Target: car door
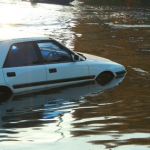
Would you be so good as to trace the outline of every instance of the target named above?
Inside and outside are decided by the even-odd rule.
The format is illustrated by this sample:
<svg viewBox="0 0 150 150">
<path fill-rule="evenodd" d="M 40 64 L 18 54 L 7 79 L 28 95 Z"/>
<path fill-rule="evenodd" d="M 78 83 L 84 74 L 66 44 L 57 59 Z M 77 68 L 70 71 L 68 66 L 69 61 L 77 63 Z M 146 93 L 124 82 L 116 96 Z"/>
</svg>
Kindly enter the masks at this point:
<svg viewBox="0 0 150 150">
<path fill-rule="evenodd" d="M 46 87 L 46 73 L 45 66 L 42 64 L 41 63 L 36 49 L 35 48 L 34 44 L 31 42 L 25 42 L 23 43 L 18 43 L 14 44 L 11 46 L 4 65 L 3 70 L 4 77 L 7 85 L 9 85 L 14 91 L 15 92 L 27 91 L 35 89 L 44 88 Z"/>
<path fill-rule="evenodd" d="M 46 68 L 47 78 L 47 86 L 50 87 L 58 85 L 64 85 L 72 83 L 75 83 L 88 80 L 90 79 L 89 75 L 88 66 L 85 61 L 80 61 L 74 62 L 71 55 L 72 55 L 70 50 L 69 50 L 60 44 L 55 41 L 51 40 L 52 41 L 38 42 L 37 43 L 37 44 L 40 49 L 44 62 Z"/>
</svg>

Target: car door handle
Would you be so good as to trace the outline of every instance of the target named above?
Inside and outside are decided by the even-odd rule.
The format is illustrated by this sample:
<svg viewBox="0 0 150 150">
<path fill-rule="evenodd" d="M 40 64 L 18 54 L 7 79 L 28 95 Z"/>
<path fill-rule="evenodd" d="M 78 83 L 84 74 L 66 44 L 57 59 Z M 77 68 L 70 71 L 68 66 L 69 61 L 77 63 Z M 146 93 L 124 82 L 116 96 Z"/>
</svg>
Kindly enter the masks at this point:
<svg viewBox="0 0 150 150">
<path fill-rule="evenodd" d="M 7 72 L 7 77 L 15 77 L 16 75 L 16 73 L 14 72 Z"/>
<path fill-rule="evenodd" d="M 53 73 L 57 72 L 57 69 L 55 68 L 51 68 L 53 69 L 49 69 L 49 73 Z"/>
</svg>

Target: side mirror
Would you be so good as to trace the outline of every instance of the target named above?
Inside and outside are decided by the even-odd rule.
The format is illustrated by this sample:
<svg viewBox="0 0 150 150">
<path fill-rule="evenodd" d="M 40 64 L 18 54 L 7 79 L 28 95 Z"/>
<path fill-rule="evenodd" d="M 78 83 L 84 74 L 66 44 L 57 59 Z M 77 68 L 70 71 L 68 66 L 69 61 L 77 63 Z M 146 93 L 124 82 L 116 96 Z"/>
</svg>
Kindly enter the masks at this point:
<svg viewBox="0 0 150 150">
<path fill-rule="evenodd" d="M 74 60 L 75 61 L 79 61 L 79 56 L 78 55 L 74 55 L 73 61 Z"/>
</svg>

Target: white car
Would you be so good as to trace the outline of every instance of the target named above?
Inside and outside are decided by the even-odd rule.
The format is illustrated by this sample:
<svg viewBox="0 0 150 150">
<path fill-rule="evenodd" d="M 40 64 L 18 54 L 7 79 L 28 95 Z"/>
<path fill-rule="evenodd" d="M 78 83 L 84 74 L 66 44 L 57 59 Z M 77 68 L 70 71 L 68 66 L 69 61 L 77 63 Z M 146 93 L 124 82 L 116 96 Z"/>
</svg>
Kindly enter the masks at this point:
<svg viewBox="0 0 150 150">
<path fill-rule="evenodd" d="M 93 80 L 102 81 L 106 78 L 111 79 L 121 75 L 125 75 L 126 71 L 123 65 L 117 63 L 104 58 L 99 57 L 87 54 L 82 54 L 72 51 L 66 47 L 55 40 L 47 37 L 32 37 L 27 35 L 25 37 L 13 35 L 10 37 L 0 38 L 0 91 L 5 92 L 11 91 L 12 93 L 25 92 L 39 89 L 50 88 L 83 82 Z"/>
</svg>

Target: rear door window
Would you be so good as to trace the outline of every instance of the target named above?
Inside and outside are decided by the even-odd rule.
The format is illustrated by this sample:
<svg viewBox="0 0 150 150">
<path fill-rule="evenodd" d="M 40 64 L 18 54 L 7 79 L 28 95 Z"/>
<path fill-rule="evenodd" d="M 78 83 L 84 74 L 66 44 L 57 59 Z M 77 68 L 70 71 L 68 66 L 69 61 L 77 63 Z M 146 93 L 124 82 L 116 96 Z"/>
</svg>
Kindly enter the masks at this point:
<svg viewBox="0 0 150 150">
<path fill-rule="evenodd" d="M 13 44 L 10 48 L 9 52 L 4 65 L 5 69 L 7 67 L 18 67 L 25 66 L 36 65 L 40 63 L 36 50 L 34 46 L 31 42 L 24 42 L 26 43 L 21 43 Z"/>
</svg>

